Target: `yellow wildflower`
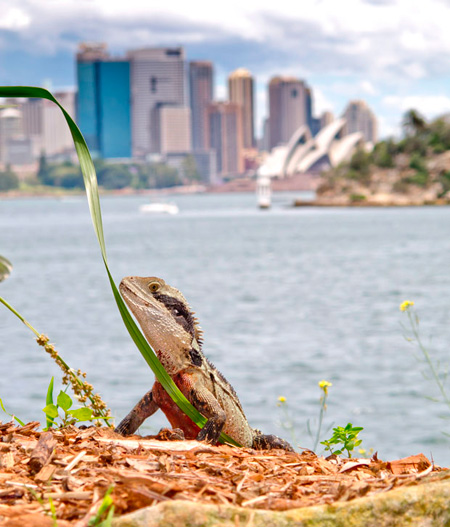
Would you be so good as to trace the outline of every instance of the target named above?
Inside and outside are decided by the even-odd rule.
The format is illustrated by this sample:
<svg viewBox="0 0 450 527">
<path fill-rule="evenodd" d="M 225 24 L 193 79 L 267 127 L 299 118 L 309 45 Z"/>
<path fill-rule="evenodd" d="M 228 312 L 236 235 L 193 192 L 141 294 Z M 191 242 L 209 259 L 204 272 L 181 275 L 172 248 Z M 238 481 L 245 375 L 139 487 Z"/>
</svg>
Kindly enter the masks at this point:
<svg viewBox="0 0 450 527">
<path fill-rule="evenodd" d="M 286 402 L 286 397 L 283 396 L 279 396 L 278 399 L 279 402 L 282 403 Z"/>
<path fill-rule="evenodd" d="M 318 383 L 319 386 L 323 391 L 325 395 L 328 395 L 328 388 L 332 386 L 332 383 L 329 382 L 325 380 L 323 380 Z"/>
<path fill-rule="evenodd" d="M 409 307 L 414 306 L 414 303 L 415 302 L 406 300 L 400 306 L 400 310 L 403 312 L 407 310 L 408 310 Z"/>
</svg>

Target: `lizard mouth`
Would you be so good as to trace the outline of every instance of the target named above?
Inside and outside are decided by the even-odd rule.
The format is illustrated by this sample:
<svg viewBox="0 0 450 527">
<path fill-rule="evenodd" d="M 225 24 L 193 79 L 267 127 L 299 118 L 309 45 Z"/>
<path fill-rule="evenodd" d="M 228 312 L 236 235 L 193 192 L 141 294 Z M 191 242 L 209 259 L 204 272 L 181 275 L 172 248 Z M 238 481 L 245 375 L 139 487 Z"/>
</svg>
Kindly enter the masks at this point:
<svg viewBox="0 0 450 527">
<path fill-rule="evenodd" d="M 149 291 L 143 289 L 142 285 L 132 277 L 121 280 L 119 288 L 121 294 L 128 306 L 132 309 L 136 306 L 142 308 L 150 308 L 161 312 L 161 307 L 158 302 Z"/>
</svg>

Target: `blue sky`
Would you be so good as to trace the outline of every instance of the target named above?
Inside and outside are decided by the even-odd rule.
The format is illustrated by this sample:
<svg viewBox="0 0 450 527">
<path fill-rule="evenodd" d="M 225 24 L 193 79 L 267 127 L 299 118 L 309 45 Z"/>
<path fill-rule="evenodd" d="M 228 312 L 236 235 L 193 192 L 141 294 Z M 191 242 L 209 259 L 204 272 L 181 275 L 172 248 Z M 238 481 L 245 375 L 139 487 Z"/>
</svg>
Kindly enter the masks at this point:
<svg viewBox="0 0 450 527">
<path fill-rule="evenodd" d="M 381 137 L 400 133 L 401 115 L 412 106 L 430 119 L 450 110 L 450 0 L 312 0 L 295 2 L 283 0 L 247 0 L 223 2 L 172 0 L 166 3 L 149 0 L 21 0 L 0 0 L 0 85 L 22 84 L 39 85 L 50 82 L 54 88 L 75 86 L 74 55 L 79 41 L 105 41 L 114 54 L 122 54 L 128 49 L 146 46 L 184 45 L 188 59 L 209 59 L 216 65 L 217 98 L 226 98 L 226 77 L 234 68 L 247 67 L 257 79 L 257 112 L 258 130 L 266 113 L 268 80 L 275 74 L 288 74 L 304 79 L 313 89 L 316 114 L 329 109 L 339 116 L 350 99 L 359 98 L 366 100 L 378 117 Z"/>
</svg>

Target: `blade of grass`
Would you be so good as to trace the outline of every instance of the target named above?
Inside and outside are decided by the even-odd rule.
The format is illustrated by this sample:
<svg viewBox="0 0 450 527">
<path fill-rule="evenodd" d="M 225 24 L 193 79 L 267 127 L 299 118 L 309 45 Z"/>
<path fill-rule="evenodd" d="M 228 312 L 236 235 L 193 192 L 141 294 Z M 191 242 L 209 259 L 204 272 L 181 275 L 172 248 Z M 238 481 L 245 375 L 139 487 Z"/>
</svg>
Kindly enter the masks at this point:
<svg viewBox="0 0 450 527">
<path fill-rule="evenodd" d="M 54 102 L 61 110 L 70 129 L 77 153 L 84 181 L 89 207 L 94 228 L 99 244 L 103 261 L 118 308 L 127 329 L 137 347 L 159 381 L 177 406 L 202 429 L 207 420 L 195 409 L 181 392 L 167 373 L 153 350 L 135 323 L 122 299 L 113 279 L 108 266 L 107 258 L 96 173 L 88 147 L 77 125 L 63 107 L 53 96 L 49 91 L 43 88 L 23 86 L 14 86 L 12 87 L 0 87 L 0 97 L 20 97 L 43 98 Z M 237 442 L 222 432 L 219 441 L 241 446 Z"/>
<path fill-rule="evenodd" d="M 0 397 L 0 406 L 3 411 L 13 419 L 15 419 L 21 426 L 25 426 L 25 423 L 17 417 L 10 413 L 6 411 L 5 407 L 4 407 L 2 399 Z"/>
<path fill-rule="evenodd" d="M 46 398 L 46 406 L 51 405 L 49 404 L 54 404 L 53 399 L 53 395 L 54 377 L 52 376 L 51 380 L 48 387 Z M 46 421 L 47 429 L 49 429 L 53 426 L 54 422 L 53 418 L 52 420 L 47 414 Z"/>
</svg>

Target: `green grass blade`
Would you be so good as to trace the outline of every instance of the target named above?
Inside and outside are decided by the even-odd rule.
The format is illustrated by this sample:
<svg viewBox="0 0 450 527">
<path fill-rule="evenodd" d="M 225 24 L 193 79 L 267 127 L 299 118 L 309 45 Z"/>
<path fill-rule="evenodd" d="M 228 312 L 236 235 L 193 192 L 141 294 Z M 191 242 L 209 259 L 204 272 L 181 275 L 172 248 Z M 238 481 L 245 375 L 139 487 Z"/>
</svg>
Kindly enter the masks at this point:
<svg viewBox="0 0 450 527">
<path fill-rule="evenodd" d="M 46 398 L 46 406 L 53 404 L 54 404 L 53 397 L 53 395 L 54 377 L 52 376 L 51 380 L 48 387 Z M 46 421 L 47 429 L 49 429 L 53 426 L 54 422 L 47 414 L 46 417 Z"/>
<path fill-rule="evenodd" d="M 125 325 L 130 335 L 144 358 L 161 384 L 180 409 L 200 427 L 206 423 L 206 419 L 193 407 L 181 392 L 167 373 L 151 347 L 132 318 L 116 287 L 108 266 L 106 253 L 97 179 L 95 170 L 88 147 L 78 127 L 71 117 L 48 90 L 37 87 L 17 86 L 15 87 L 0 87 L 0 97 L 20 97 L 43 98 L 54 102 L 62 111 L 72 135 L 82 171 L 89 207 L 94 228 L 100 247 L 101 253 L 116 303 Z M 221 442 L 227 442 L 239 446 L 237 442 L 225 434 L 221 434 L 220 438 Z"/>
<path fill-rule="evenodd" d="M 10 261 L 4 257 L 0 255 L 0 282 L 8 278 L 12 270 L 12 265 Z"/>
<path fill-rule="evenodd" d="M 25 426 L 25 423 L 17 417 L 12 414 L 11 414 L 8 412 L 6 410 L 3 403 L 2 399 L 0 397 L 0 406 L 3 411 L 12 418 L 16 420 L 19 424 L 21 426 Z"/>
</svg>

